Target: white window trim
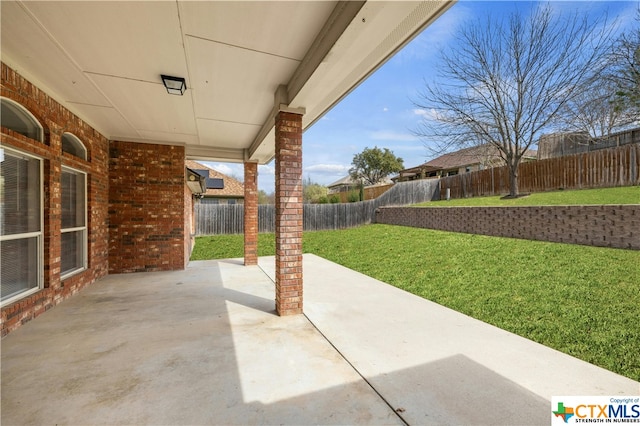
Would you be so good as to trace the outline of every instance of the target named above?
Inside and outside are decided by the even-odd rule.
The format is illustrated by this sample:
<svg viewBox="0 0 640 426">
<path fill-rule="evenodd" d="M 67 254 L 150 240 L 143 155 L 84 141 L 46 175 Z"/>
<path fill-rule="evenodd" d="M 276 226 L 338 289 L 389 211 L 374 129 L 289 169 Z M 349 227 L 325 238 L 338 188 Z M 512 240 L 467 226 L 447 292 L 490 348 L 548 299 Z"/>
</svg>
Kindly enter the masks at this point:
<svg viewBox="0 0 640 426">
<path fill-rule="evenodd" d="M 60 280 L 62 281 L 88 269 L 88 207 L 87 180 L 88 176 L 85 172 L 66 166 L 62 166 L 62 171 L 66 171 L 83 174 L 84 178 L 84 226 L 80 227 L 67 228 L 61 229 L 61 234 L 71 232 L 83 231 L 82 233 L 83 237 L 82 254 L 82 266 L 73 269 L 61 275 Z"/>
<path fill-rule="evenodd" d="M 44 224 L 44 184 L 43 180 L 44 174 L 44 162 L 42 158 L 28 153 L 0 145 L 0 150 L 11 153 L 35 159 L 39 161 L 40 186 L 39 190 L 40 194 L 40 231 L 20 234 L 0 235 L 0 242 L 24 238 L 37 238 L 38 251 L 37 266 L 38 270 L 37 275 L 37 287 L 23 292 L 0 302 L 0 307 L 6 306 L 42 290 L 44 281 L 44 246 L 43 242 Z M 5 156 L 3 152 L 1 157 Z"/>
<path fill-rule="evenodd" d="M 32 139 L 39 142 L 44 143 L 44 127 L 36 117 L 26 108 L 21 104 L 9 98 L 0 95 L 0 102 L 7 102 L 12 104 L 17 107 L 25 113 L 32 118 L 39 128 L 39 139 Z M 38 157 L 33 157 L 40 159 L 42 163 L 42 160 Z"/>
<path fill-rule="evenodd" d="M 63 132 L 63 136 L 67 135 L 71 137 L 78 145 L 82 150 L 83 152 L 83 156 L 78 157 L 78 156 L 75 157 L 80 158 L 86 161 L 88 158 L 88 154 L 86 146 L 82 142 L 79 138 L 72 133 L 68 132 Z M 74 154 L 68 153 L 72 155 Z M 65 152 L 67 151 L 62 151 Z"/>
</svg>

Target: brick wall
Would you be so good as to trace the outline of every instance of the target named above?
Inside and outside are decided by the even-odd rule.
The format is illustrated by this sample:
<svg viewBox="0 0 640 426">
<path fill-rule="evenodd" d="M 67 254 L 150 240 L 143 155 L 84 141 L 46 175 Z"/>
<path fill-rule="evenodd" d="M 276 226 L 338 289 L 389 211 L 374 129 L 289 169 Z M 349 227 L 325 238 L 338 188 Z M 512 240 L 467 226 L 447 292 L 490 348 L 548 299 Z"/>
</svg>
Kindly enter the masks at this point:
<svg viewBox="0 0 640 426">
<path fill-rule="evenodd" d="M 185 156 L 184 147 L 168 145 L 145 144 L 117 141 L 110 141 L 109 146 L 109 273 L 139 272 L 183 269 L 188 259 L 186 255 L 188 235 L 185 200 Z"/>
<path fill-rule="evenodd" d="M 44 143 L 32 140 L 3 127 L 0 138 L 1 144 L 39 157 L 43 160 L 44 226 L 43 230 L 44 252 L 44 289 L 3 307 L 1 311 L 2 336 L 34 318 L 97 279 L 107 274 L 108 268 L 107 248 L 108 244 L 108 142 L 106 138 L 2 62 L 0 94 L 20 104 L 31 112 L 43 124 L 45 137 Z M 60 280 L 61 224 L 61 188 L 60 183 L 62 166 L 67 166 L 87 173 L 88 269 L 64 280 Z M 61 137 L 64 132 L 71 132 L 80 139 L 87 149 L 87 161 L 62 153 L 61 146 Z"/>
<path fill-rule="evenodd" d="M 447 231 L 516 238 L 606 247 L 640 250 L 640 205 L 607 205 L 603 206 L 547 206 L 525 207 L 445 207 L 441 208 L 385 207 L 379 208 L 376 215 L 376 222 L 380 223 L 433 229 Z"/>
</svg>

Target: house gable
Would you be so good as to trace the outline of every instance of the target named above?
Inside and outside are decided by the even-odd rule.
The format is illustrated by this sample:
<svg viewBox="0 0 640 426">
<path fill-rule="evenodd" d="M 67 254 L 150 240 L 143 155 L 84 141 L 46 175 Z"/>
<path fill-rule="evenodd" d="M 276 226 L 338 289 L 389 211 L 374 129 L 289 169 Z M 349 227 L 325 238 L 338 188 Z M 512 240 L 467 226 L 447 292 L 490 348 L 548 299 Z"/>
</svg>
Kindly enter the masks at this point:
<svg viewBox="0 0 640 426">
<path fill-rule="evenodd" d="M 204 198 L 213 199 L 231 199 L 240 200 L 244 199 L 244 185 L 240 182 L 232 177 L 223 174 L 201 163 L 191 160 L 186 160 L 185 166 L 201 176 L 205 179 L 206 192 L 202 194 Z"/>
</svg>

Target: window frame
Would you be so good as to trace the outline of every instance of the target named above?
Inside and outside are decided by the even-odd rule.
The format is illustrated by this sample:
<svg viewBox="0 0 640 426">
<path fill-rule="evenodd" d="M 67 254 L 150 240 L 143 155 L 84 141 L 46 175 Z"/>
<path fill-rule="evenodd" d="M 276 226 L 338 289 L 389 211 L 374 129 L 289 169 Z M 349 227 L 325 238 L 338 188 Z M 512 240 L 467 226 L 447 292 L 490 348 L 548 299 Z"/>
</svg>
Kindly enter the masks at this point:
<svg viewBox="0 0 640 426">
<path fill-rule="evenodd" d="M 62 248 L 62 235 L 66 233 L 77 232 L 82 231 L 82 265 L 68 271 L 62 271 L 62 259 L 61 261 L 60 280 L 62 281 L 88 269 L 88 199 L 87 188 L 88 184 L 87 180 L 88 176 L 86 172 L 67 166 L 62 165 L 60 179 L 60 190 L 62 195 L 62 176 L 65 171 L 68 173 L 80 174 L 84 176 L 84 185 L 83 189 L 84 203 L 84 226 L 79 227 L 63 228 L 61 224 L 60 235 L 60 245 Z M 64 254 L 61 252 L 61 259 Z"/>
<path fill-rule="evenodd" d="M 72 133 L 68 132 L 64 132 L 61 137 L 62 152 L 68 154 L 86 161 L 88 160 L 88 151 L 86 147 L 78 137 Z M 71 141 L 75 148 L 82 150 L 82 155 L 77 155 L 64 149 L 64 137 L 69 137 Z"/>
<path fill-rule="evenodd" d="M 37 286 L 0 301 L 0 307 L 6 306 L 40 291 L 44 288 L 44 180 L 44 159 L 40 157 L 9 147 L 2 145 L 0 149 L 3 158 L 6 153 L 17 156 L 26 157 L 37 160 L 40 163 L 38 168 L 39 176 L 40 221 L 39 222 L 40 230 L 36 232 L 30 232 L 6 235 L 0 234 L 0 244 L 5 241 L 21 239 L 36 238 L 38 255 L 36 260 L 37 268 Z"/>
<path fill-rule="evenodd" d="M 31 113 L 28 109 L 21 104 L 9 98 L 0 95 L 0 104 L 5 102 L 11 105 L 19 110 L 28 116 L 38 128 L 38 138 L 36 139 L 29 138 L 29 139 L 37 141 L 44 144 L 44 134 L 45 134 L 43 125 L 40 122 L 35 115 Z M 5 126 L 7 128 L 13 131 L 18 131 Z"/>
</svg>

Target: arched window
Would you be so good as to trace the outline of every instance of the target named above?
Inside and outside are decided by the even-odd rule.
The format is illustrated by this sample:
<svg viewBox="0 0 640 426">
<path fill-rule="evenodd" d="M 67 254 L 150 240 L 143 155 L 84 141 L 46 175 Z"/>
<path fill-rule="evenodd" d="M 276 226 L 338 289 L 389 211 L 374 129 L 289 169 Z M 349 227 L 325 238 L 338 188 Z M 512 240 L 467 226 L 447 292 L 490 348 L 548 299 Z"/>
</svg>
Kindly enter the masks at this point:
<svg viewBox="0 0 640 426">
<path fill-rule="evenodd" d="M 42 142 L 44 141 L 43 136 L 44 134 L 42 125 L 38 121 L 28 110 L 21 105 L 7 98 L 1 97 L 0 102 L 1 107 L 0 114 L 0 122 L 2 126 L 12 130 L 29 138 Z"/>
<path fill-rule="evenodd" d="M 74 135 L 70 133 L 63 133 L 62 138 L 62 151 L 85 160 L 87 159 L 87 152 L 86 148 L 82 142 Z"/>
</svg>

